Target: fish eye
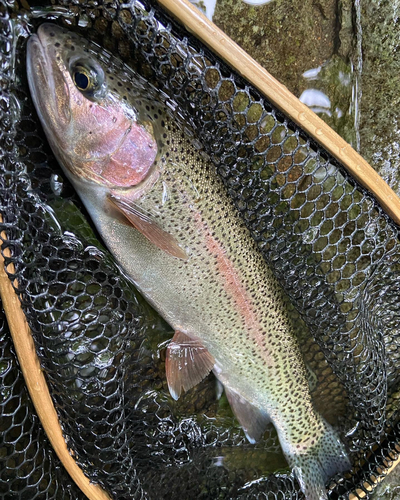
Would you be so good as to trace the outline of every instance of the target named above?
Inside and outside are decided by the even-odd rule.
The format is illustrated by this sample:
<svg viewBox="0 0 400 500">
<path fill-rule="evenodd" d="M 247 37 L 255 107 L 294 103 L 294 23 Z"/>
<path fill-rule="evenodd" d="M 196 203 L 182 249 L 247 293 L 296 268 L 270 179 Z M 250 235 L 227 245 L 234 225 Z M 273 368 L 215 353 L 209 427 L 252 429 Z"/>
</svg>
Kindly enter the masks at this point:
<svg viewBox="0 0 400 500">
<path fill-rule="evenodd" d="M 75 84 L 79 90 L 86 91 L 90 87 L 90 83 L 91 83 L 88 75 L 83 71 L 76 70 L 73 75 L 73 79 Z"/>
<path fill-rule="evenodd" d="M 77 62 L 71 66 L 70 71 L 72 79 L 75 85 L 79 91 L 86 94 L 91 95 L 100 89 L 104 79 L 103 71 L 99 68 L 92 67 L 91 65 L 84 64 Z"/>
</svg>

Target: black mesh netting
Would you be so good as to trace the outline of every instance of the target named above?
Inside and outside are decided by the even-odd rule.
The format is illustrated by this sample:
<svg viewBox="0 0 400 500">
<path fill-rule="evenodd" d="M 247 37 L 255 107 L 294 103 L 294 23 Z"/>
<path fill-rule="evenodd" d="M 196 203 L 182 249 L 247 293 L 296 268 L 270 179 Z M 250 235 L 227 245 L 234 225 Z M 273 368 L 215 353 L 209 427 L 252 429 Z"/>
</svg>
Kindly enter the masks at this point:
<svg viewBox="0 0 400 500">
<path fill-rule="evenodd" d="M 18 498 L 22 500 L 43 499 L 60 499 L 83 500 L 85 497 L 70 479 L 52 449 L 35 412 L 16 358 L 11 338 L 2 308 L 0 303 L 0 334 L 1 350 L 0 373 L 1 388 L 0 397 L 0 497 L 6 499 Z"/>
<path fill-rule="evenodd" d="M 397 229 L 375 201 L 322 149 L 248 84 L 149 2 L 86 2 L 70 4 L 66 1 L 47 11 L 43 6 L 34 10 L 33 27 L 20 5 L 0 0 L 0 168 L 0 210 L 7 239 L 3 243 L 13 254 L 5 263 L 14 263 L 17 286 L 68 444 L 86 473 L 116 498 L 294 498 L 301 495 L 282 455 L 274 430 L 270 427 L 261 443 L 250 446 L 231 414 L 225 397 L 217 398 L 212 376 L 174 403 L 168 395 L 164 371 L 165 346 L 172 333 L 136 292 L 94 235 L 78 199 L 63 177 L 46 143 L 28 95 L 25 68 L 25 34 L 47 15 L 102 45 L 164 91 L 174 104 L 177 122 L 189 122 L 210 155 L 266 259 L 283 284 L 294 307 L 292 315 L 300 314 L 298 334 L 316 407 L 345 433 L 353 431 L 347 442 L 354 451 L 354 474 L 333 480 L 331 497 L 343 496 L 383 474 L 397 454 L 395 445 L 400 439 L 397 414 L 399 382 L 399 247 Z M 14 364 L 13 411 L 32 416 L 18 433 L 29 442 L 17 446 L 16 439 L 2 451 L 1 460 L 6 460 L 9 483 L 22 485 L 4 498 L 25 498 L 28 478 L 48 475 L 52 498 L 67 498 L 74 490 L 67 480 L 60 484 L 60 471 L 27 400 L 18 370 Z M 4 419 L 4 437 L 17 425 L 14 419 Z M 40 440 L 42 453 L 25 451 Z M 8 346 L 1 361 L 7 364 Z"/>
</svg>

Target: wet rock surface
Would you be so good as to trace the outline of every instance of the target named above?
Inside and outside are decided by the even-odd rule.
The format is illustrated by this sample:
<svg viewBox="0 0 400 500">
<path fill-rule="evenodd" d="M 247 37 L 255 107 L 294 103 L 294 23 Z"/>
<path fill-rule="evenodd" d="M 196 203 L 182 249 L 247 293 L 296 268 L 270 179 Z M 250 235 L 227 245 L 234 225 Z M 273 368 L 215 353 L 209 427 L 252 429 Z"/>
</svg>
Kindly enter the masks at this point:
<svg viewBox="0 0 400 500">
<path fill-rule="evenodd" d="M 361 2 L 360 28 L 362 32 L 362 69 L 360 77 L 360 83 L 362 95 L 360 103 L 360 152 L 400 196 L 400 177 L 399 173 L 400 155 L 400 125 L 399 121 L 400 103 L 400 2 L 396 0 L 373 0 Z"/>
<path fill-rule="evenodd" d="M 220 0 L 216 6 L 213 21 L 242 47 L 247 51 L 274 76 L 284 83 L 292 92 L 298 95 L 304 90 L 301 75 L 307 70 L 320 66 L 334 54 L 337 37 L 338 25 L 336 18 L 337 8 L 337 0 L 323 0 L 319 2 L 295 0 L 290 2 L 286 0 L 277 0 L 262 6 L 251 6 L 246 4 L 241 0 Z"/>
</svg>

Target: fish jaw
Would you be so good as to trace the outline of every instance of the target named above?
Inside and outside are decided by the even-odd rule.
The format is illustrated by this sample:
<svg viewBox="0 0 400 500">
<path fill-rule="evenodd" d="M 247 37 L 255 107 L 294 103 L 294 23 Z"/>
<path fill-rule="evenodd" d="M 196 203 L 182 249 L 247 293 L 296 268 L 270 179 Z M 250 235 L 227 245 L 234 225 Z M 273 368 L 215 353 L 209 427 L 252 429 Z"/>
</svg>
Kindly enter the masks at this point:
<svg viewBox="0 0 400 500">
<path fill-rule="evenodd" d="M 125 188 L 139 184 L 148 174 L 157 156 L 157 144 L 150 124 L 142 124 L 135 120 L 136 114 L 107 88 L 107 84 L 103 82 L 97 92 L 92 95 L 86 95 L 78 89 L 73 80 L 72 73 L 74 66 L 78 64 L 91 64 L 98 73 L 100 82 L 104 80 L 104 72 L 85 48 L 78 45 L 76 36 L 55 25 L 44 24 L 39 27 L 36 35 L 30 37 L 27 48 L 27 63 L 28 79 L 32 97 L 40 119 L 50 144 L 62 166 L 77 176 L 108 187 Z"/>
<path fill-rule="evenodd" d="M 38 33 L 30 37 L 27 43 L 27 69 L 28 81 L 32 98 L 40 119 L 42 123 L 47 123 L 53 134 L 57 134 L 58 131 L 67 129 L 71 120 L 71 115 L 69 105 L 69 90 L 64 81 L 58 79 L 58 86 L 60 90 L 56 92 L 56 83 L 53 70 L 55 62 L 55 58 L 49 57 L 41 40 Z M 61 136 L 54 139 L 61 140 Z M 43 96 L 48 96 L 44 100 Z M 41 89 L 39 93 L 37 89 Z"/>
</svg>

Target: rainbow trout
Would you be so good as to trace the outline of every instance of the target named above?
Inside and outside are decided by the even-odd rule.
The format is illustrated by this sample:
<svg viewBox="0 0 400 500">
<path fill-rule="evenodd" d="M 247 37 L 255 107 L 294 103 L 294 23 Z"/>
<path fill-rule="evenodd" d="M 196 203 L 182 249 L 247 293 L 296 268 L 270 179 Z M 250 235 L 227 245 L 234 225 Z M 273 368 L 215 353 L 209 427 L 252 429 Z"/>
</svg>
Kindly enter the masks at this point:
<svg viewBox="0 0 400 500">
<path fill-rule="evenodd" d="M 325 483 L 329 477 L 350 467 L 345 449 L 334 431 L 313 408 L 304 367 L 280 286 L 267 266 L 227 195 L 209 160 L 193 142 L 189 134 L 171 118 L 168 108 L 143 80 L 103 50 L 78 36 L 52 24 L 43 24 L 28 41 L 27 64 L 29 83 L 34 103 L 53 151 L 80 196 L 102 237 L 117 260 L 147 299 L 173 327 L 176 333 L 167 350 L 166 371 L 170 394 L 175 398 L 198 383 L 212 370 L 223 385 L 232 408 L 251 443 L 260 438 L 269 422 L 274 423 L 283 450 L 307 498 L 314 500 L 327 498 Z"/>
</svg>

